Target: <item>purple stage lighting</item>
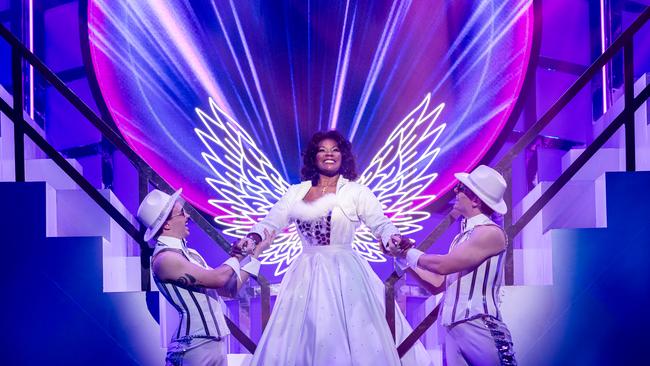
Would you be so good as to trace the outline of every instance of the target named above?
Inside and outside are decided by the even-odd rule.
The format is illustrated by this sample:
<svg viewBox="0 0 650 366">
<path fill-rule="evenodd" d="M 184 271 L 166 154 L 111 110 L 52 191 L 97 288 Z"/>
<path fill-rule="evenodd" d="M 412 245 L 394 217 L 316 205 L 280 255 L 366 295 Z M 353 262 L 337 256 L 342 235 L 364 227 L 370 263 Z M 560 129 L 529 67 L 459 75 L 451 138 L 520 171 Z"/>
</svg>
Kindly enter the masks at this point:
<svg viewBox="0 0 650 366">
<path fill-rule="evenodd" d="M 364 180 L 382 200 L 394 221 L 402 219 L 410 232 L 421 229 L 416 223 L 429 216 L 422 210 L 454 186 L 453 172 L 471 170 L 487 154 L 504 130 L 523 83 L 530 57 L 533 23 L 532 0 L 476 1 L 221 1 L 175 2 L 89 0 L 87 12 L 91 61 L 106 109 L 132 148 L 175 188 L 184 187 L 184 198 L 211 215 L 237 237 L 279 197 L 289 183 L 298 183 L 302 146 L 317 130 L 337 128 L 352 140 Z M 370 261 L 376 255 L 359 245 Z M 389 192 L 398 192 L 400 197 L 390 197 Z"/>
</svg>

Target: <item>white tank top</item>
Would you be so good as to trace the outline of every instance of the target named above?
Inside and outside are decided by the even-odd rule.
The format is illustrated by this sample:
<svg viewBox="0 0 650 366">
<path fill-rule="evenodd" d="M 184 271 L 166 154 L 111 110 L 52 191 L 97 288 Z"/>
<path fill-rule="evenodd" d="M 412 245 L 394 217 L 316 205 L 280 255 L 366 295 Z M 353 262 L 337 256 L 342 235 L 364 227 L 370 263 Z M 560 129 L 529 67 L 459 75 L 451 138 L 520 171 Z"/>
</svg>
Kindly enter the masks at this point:
<svg viewBox="0 0 650 366">
<path fill-rule="evenodd" d="M 225 320 L 223 311 L 224 303 L 216 290 L 203 288 L 191 289 L 185 288 L 169 281 L 162 281 L 154 275 L 154 280 L 160 292 L 173 307 L 179 312 L 179 323 L 176 331 L 172 336 L 172 340 L 188 336 L 199 337 L 213 337 L 217 339 L 221 339 L 230 333 Z M 153 256 L 164 250 L 173 250 L 182 253 L 190 262 L 206 269 L 211 269 L 199 254 L 185 245 L 181 240 L 168 237 L 159 237 Z"/>
<path fill-rule="evenodd" d="M 503 281 L 504 250 L 498 254 L 488 258 L 476 267 L 469 270 L 446 275 L 446 288 L 443 301 L 441 321 L 443 325 L 448 326 L 484 315 L 488 315 L 501 320 L 498 304 L 499 289 Z M 475 228 L 479 226 L 492 225 L 500 227 L 485 215 L 481 214 L 467 220 L 461 233 L 455 238 L 450 247 L 449 252 L 462 243 L 470 238 Z"/>
</svg>

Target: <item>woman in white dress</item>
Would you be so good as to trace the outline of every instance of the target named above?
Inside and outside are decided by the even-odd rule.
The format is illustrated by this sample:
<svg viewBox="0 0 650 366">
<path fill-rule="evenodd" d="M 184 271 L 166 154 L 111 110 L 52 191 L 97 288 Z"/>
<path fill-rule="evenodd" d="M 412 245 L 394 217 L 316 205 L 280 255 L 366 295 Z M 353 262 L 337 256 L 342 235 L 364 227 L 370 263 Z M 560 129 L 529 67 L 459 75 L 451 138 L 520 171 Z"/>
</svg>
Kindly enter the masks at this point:
<svg viewBox="0 0 650 366">
<path fill-rule="evenodd" d="M 370 189 L 353 181 L 357 176 L 350 143 L 337 131 L 315 133 L 304 155 L 303 182 L 292 186 L 268 214 L 246 237 L 253 241 L 260 240 L 264 230 L 280 232 L 292 222 L 296 223 L 303 247 L 302 253 L 294 262 L 284 276 L 272 314 L 250 364 L 267 366 L 340 365 L 429 365 L 432 361 L 420 341 L 400 360 L 385 317 L 384 284 L 364 259 L 352 249 L 355 230 L 362 222 L 371 229 L 374 235 L 385 243 L 394 243 L 400 240 L 398 230 L 384 214 L 380 203 Z M 412 329 L 398 308 L 396 313 L 396 333 L 398 341 L 405 339 Z"/>
</svg>

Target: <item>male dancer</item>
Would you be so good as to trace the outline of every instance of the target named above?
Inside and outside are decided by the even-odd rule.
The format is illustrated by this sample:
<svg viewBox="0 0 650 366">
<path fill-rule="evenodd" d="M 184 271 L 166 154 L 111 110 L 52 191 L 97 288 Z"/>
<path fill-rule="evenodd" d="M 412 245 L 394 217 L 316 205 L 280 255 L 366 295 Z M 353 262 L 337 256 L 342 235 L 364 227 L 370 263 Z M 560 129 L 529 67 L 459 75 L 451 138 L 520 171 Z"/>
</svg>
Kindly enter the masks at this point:
<svg viewBox="0 0 650 366">
<path fill-rule="evenodd" d="M 258 241 L 256 246 L 249 248 L 254 241 L 248 239 L 240 240 L 233 249 L 233 256 L 217 268 L 211 269 L 198 252 L 187 247 L 186 239 L 189 234 L 188 223 L 189 217 L 183 208 L 184 202 L 180 198 L 181 189 L 171 196 L 159 190 L 153 190 L 145 198 L 138 209 L 137 218 L 148 228 L 144 236 L 145 241 L 155 238 L 157 242 L 151 259 L 154 280 L 161 293 L 179 313 L 179 325 L 168 347 L 166 365 L 227 365 L 227 353 L 224 340 L 230 332 L 227 326 L 222 309 L 224 305 L 219 293 L 233 296 L 249 275 L 257 276 L 260 264 L 256 258 L 272 243 L 273 235 L 265 232 L 266 237 Z M 240 264 L 246 251 L 250 252 L 251 258 L 249 263 L 240 268 Z"/>
<path fill-rule="evenodd" d="M 455 188 L 456 200 L 453 210 L 463 217 L 461 232 L 452 242 L 448 254 L 442 255 L 426 254 L 416 249 L 401 250 L 393 247 L 392 252 L 398 256 L 397 264 L 403 267 L 410 266 L 419 275 L 425 270 L 429 272 L 427 278 L 420 276 L 436 287 L 442 283 L 435 283 L 435 277 L 446 276 L 444 283 L 445 290 L 440 319 L 446 330 L 444 356 L 447 365 L 516 365 L 510 332 L 502 321 L 497 300 L 498 292 L 503 276 L 503 259 L 507 243 L 507 238 L 503 230 L 489 218 L 495 212 L 502 215 L 508 211 L 503 198 L 507 183 L 495 169 L 481 165 L 469 174 L 460 172 L 455 175 L 460 182 Z"/>
</svg>

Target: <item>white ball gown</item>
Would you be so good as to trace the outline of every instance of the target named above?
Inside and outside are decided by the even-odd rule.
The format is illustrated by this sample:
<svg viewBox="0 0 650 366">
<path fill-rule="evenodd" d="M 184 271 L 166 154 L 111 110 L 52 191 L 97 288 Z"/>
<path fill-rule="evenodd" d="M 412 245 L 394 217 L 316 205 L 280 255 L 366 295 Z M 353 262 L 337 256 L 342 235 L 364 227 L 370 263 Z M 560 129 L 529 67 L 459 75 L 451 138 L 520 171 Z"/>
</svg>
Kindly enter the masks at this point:
<svg viewBox="0 0 650 366">
<path fill-rule="evenodd" d="M 340 177 L 336 196 L 331 194 L 311 203 L 304 203 L 302 199 L 311 185 L 310 181 L 292 186 L 287 194 L 274 207 L 266 219 L 259 223 L 253 231 L 262 233 L 264 228 L 280 230 L 292 222 L 296 223 L 303 247 L 302 253 L 292 264 L 284 276 L 272 314 L 250 365 L 270 366 L 337 365 L 431 365 L 431 359 L 419 340 L 403 358 L 399 358 L 385 318 L 384 284 L 366 261 L 352 249 L 353 234 L 362 220 L 377 235 L 385 240 L 398 231 L 384 215 L 376 198 L 365 186 L 348 181 Z M 411 331 L 411 327 L 396 305 L 396 337 L 401 342 Z"/>
</svg>

